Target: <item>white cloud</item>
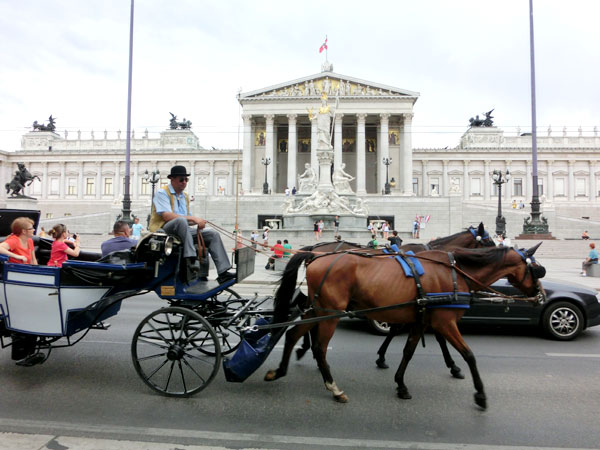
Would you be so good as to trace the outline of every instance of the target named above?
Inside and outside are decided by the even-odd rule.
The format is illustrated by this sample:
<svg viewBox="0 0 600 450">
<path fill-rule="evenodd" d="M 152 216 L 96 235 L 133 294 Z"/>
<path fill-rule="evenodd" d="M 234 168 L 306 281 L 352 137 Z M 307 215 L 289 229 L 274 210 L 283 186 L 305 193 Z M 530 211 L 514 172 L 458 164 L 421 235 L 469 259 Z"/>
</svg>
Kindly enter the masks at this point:
<svg viewBox="0 0 600 450">
<path fill-rule="evenodd" d="M 417 147 L 455 146 L 470 117 L 494 108 L 495 123 L 507 132 L 531 127 L 528 2 L 521 0 L 475 3 L 467 0 L 387 1 L 367 3 L 360 1 L 242 2 L 138 0 L 135 7 L 132 123 L 136 131 L 158 132 L 167 127 L 170 112 L 191 120 L 203 147 L 234 148 L 238 146 L 239 109 L 235 96 L 240 87 L 248 91 L 319 72 L 323 57 L 317 50 L 327 33 L 330 59 L 336 72 L 422 93 L 415 107 L 413 144 Z M 52 0 L 47 3 L 0 1 L 0 63 L 0 149 L 15 150 L 33 120 L 43 121 L 52 113 L 57 119 L 58 131 L 125 130 L 126 122 L 129 27 L 129 2 L 120 0 Z M 600 40 L 600 28 L 596 25 L 600 3 L 593 0 L 534 0 L 538 126 L 544 131 L 550 123 L 555 131 L 582 126 L 587 133 L 600 124 L 597 44 Z"/>
</svg>

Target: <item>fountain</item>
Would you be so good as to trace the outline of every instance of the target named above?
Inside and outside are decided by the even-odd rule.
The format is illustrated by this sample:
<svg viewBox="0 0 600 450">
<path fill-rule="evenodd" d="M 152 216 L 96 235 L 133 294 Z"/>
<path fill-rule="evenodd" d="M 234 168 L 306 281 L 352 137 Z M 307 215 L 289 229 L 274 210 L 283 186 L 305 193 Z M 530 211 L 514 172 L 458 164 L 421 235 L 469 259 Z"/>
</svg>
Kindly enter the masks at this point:
<svg viewBox="0 0 600 450">
<path fill-rule="evenodd" d="M 328 102 L 327 94 L 323 93 L 321 97 L 321 105 L 317 114 L 309 109 L 309 119 L 317 121 L 317 159 L 319 163 L 318 176 L 310 164 L 306 164 L 304 173 L 299 176 L 299 189 L 297 195 L 286 200 L 283 206 L 284 228 L 291 228 L 311 230 L 314 222 L 321 220 L 327 223 L 333 223 L 335 216 L 339 216 L 340 226 L 344 228 L 365 228 L 368 211 L 363 201 L 354 194 L 349 183 L 354 177 L 344 172 L 344 163 L 334 171 L 332 183 L 331 166 L 334 156 L 334 152 L 331 143 L 331 121 L 334 115 L 331 111 Z"/>
</svg>

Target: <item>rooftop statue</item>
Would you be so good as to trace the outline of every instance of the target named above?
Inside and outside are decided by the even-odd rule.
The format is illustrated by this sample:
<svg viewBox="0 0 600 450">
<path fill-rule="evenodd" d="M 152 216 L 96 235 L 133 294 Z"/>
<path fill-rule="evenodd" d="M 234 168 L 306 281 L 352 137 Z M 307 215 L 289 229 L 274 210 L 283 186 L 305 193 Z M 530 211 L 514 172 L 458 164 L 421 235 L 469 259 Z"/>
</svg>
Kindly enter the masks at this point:
<svg viewBox="0 0 600 450">
<path fill-rule="evenodd" d="M 47 125 L 41 124 L 36 121 L 34 121 L 32 127 L 33 127 L 33 131 L 47 131 L 54 132 L 56 128 L 55 121 L 55 120 L 52 116 L 49 116 L 49 121 Z"/>
<path fill-rule="evenodd" d="M 30 185 L 35 179 L 41 180 L 37 175 L 33 176 L 25 167 L 25 163 L 18 163 L 18 169 L 15 174 L 11 182 L 5 184 L 7 194 L 10 194 L 10 197 L 29 198 L 23 194 L 25 187 Z"/>
<path fill-rule="evenodd" d="M 494 110 L 494 109 L 490 110 L 490 111 L 483 113 L 485 117 L 485 119 L 480 119 L 478 114 L 475 118 L 470 118 L 469 120 L 471 128 L 472 127 L 492 127 L 493 125 L 493 116 L 491 115 Z"/>
<path fill-rule="evenodd" d="M 169 124 L 170 124 L 170 129 L 174 130 L 181 129 L 191 129 L 192 122 L 184 118 L 182 122 L 178 122 L 177 120 L 177 116 L 172 113 L 168 113 L 172 116 L 171 117 Z"/>
</svg>

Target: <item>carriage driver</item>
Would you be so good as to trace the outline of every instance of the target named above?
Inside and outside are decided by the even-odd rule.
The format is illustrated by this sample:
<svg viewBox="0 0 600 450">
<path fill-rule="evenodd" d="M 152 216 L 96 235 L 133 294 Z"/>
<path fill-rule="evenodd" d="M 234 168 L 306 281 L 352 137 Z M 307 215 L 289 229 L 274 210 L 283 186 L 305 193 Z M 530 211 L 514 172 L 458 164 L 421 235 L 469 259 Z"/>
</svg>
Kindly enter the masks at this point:
<svg viewBox="0 0 600 450">
<path fill-rule="evenodd" d="M 149 231 L 154 232 L 161 227 L 165 232 L 177 235 L 181 240 L 184 248 L 183 255 L 191 266 L 199 268 L 197 260 L 197 252 L 194 246 L 194 238 L 192 226 L 196 224 L 201 231 L 202 237 L 214 262 L 217 269 L 219 283 L 235 278 L 235 274 L 227 271 L 232 267 L 220 236 L 217 231 L 205 228 L 207 220 L 189 214 L 189 197 L 184 191 L 187 185 L 189 174 L 184 166 L 177 165 L 172 167 L 169 175 L 170 185 L 158 190 L 153 201 Z"/>
</svg>

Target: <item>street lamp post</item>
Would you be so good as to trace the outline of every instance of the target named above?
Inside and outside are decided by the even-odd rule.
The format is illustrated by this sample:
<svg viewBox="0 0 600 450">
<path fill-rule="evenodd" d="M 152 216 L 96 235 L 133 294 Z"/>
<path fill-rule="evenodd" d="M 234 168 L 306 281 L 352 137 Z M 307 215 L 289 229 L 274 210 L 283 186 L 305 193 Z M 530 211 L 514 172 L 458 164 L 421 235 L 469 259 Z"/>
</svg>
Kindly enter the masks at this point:
<svg viewBox="0 0 600 450">
<path fill-rule="evenodd" d="M 271 159 L 269 158 L 263 158 L 262 157 L 261 162 L 265 167 L 265 180 L 263 186 L 263 194 L 265 194 L 265 195 L 269 193 L 269 185 L 267 179 L 267 166 L 271 163 Z"/>
<path fill-rule="evenodd" d="M 502 185 L 510 180 L 511 176 L 508 168 L 504 174 L 503 174 L 501 170 L 493 170 L 493 181 L 498 187 L 498 213 L 496 219 L 496 234 L 505 237 L 506 235 L 506 221 L 502 214 L 501 206 L 502 190 Z"/>
<path fill-rule="evenodd" d="M 392 158 L 390 157 L 391 158 L 384 157 L 383 159 L 383 163 L 386 167 L 386 178 L 384 194 L 386 195 L 390 195 L 391 193 L 390 185 L 389 180 L 389 166 L 392 162 Z"/>
<path fill-rule="evenodd" d="M 154 170 L 150 175 L 147 169 L 143 174 L 143 179 L 151 184 L 152 191 L 151 192 L 151 206 L 150 211 L 152 211 L 152 207 L 155 190 L 155 186 L 160 180 L 160 174 L 159 170 Z M 150 222 L 151 213 L 148 214 L 147 223 L 149 227 Z"/>
</svg>

